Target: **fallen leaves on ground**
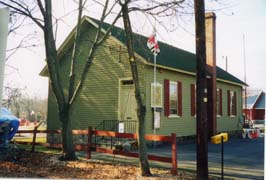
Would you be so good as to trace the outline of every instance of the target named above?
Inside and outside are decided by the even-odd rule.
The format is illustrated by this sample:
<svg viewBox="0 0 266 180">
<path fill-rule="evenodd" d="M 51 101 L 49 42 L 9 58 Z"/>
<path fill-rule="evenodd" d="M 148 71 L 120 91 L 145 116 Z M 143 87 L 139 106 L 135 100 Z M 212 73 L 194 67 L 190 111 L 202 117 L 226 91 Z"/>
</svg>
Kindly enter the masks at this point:
<svg viewBox="0 0 266 180">
<path fill-rule="evenodd" d="M 3 161 L 0 162 L 0 177 L 11 178 L 33 178 L 64 179 L 140 179 L 144 180 L 175 179 L 187 179 L 189 180 L 196 179 L 194 175 L 182 172 L 177 176 L 172 176 L 169 169 L 165 169 L 151 168 L 153 176 L 151 177 L 141 177 L 139 173 L 139 168 L 135 166 L 123 164 L 112 163 L 96 160 L 88 160 L 82 159 L 75 161 L 58 161 L 59 154 L 52 154 L 36 152 L 34 153 L 27 151 L 23 151 L 20 156 L 19 160 L 15 162 L 11 162 Z"/>
</svg>

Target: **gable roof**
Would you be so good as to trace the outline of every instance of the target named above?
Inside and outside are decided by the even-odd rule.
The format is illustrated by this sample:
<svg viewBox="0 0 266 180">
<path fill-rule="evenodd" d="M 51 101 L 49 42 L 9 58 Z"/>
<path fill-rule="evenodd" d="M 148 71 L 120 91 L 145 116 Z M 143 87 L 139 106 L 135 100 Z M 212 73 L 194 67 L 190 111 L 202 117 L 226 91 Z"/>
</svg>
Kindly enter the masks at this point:
<svg viewBox="0 0 266 180">
<path fill-rule="evenodd" d="M 167 44 L 162 42 L 158 41 L 160 49 L 160 54 L 156 57 L 156 61 L 157 65 L 162 65 L 160 66 L 166 67 L 173 68 L 189 74 L 196 74 L 196 55 L 192 53 L 173 46 Z M 150 63 L 154 64 L 153 56 L 146 44 L 147 44 L 148 37 L 139 34 L 133 33 L 133 42 L 135 52 L 140 55 Z M 216 66 L 217 78 L 218 79 L 237 84 L 238 85 L 246 85 L 245 83 L 237 78 L 231 74 Z M 126 38 L 124 29 L 114 26 L 111 30 L 111 35 L 120 41 L 124 44 L 126 44 Z M 110 27 L 111 24 L 103 23 L 102 28 L 106 29 Z M 90 18 L 97 23 L 100 21 Z"/>
<path fill-rule="evenodd" d="M 265 92 L 264 92 L 260 90 L 248 90 L 247 95 L 247 109 L 265 109 Z M 245 107 L 244 103 L 245 103 L 243 100 L 243 105 L 244 109 Z"/>
<path fill-rule="evenodd" d="M 247 98 L 247 108 L 250 109 L 252 108 L 259 96 L 259 94 L 251 96 L 249 96 Z M 243 103 L 245 103 L 244 100 Z"/>
<path fill-rule="evenodd" d="M 262 92 L 254 105 L 254 109 L 265 109 L 265 94 L 266 93 Z"/>
<path fill-rule="evenodd" d="M 156 57 L 157 67 L 167 68 L 188 74 L 196 75 L 196 55 L 192 53 L 178 48 L 159 41 L 158 41 L 160 49 L 160 54 Z M 139 34 L 133 33 L 133 44 L 135 52 L 141 56 L 146 60 L 149 65 L 153 66 L 153 56 L 146 44 L 147 44 L 148 37 Z M 225 71 L 217 66 L 216 68 L 217 76 L 217 80 L 224 81 L 233 84 L 241 86 L 246 84 L 231 74 Z M 111 35 L 122 43 L 122 44 L 126 45 L 126 38 L 124 29 L 118 27 L 114 25 L 111 30 Z M 97 27 L 100 21 L 89 17 L 84 15 L 82 23 L 82 26 L 85 21 Z M 60 47 L 59 50 L 64 48 L 63 47 L 74 37 L 75 27 Z M 110 26 L 110 24 L 103 22 L 102 27 L 104 33 Z M 39 73 L 44 75 L 45 68 Z"/>
</svg>

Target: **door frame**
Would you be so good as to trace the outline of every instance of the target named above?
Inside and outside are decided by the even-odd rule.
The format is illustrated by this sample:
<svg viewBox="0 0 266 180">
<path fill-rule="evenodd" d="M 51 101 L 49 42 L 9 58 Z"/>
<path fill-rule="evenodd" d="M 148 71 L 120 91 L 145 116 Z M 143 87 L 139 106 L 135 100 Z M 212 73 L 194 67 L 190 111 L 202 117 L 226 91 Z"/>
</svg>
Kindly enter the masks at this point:
<svg viewBox="0 0 266 180">
<path fill-rule="evenodd" d="M 123 78 L 119 78 L 118 83 L 118 107 L 117 111 L 118 115 L 117 113 L 118 117 L 118 120 L 120 121 L 124 120 L 121 118 L 120 106 L 121 108 L 121 86 L 123 81 L 127 81 L 131 80 L 133 81 L 132 77 L 127 77 Z M 134 88 L 134 83 L 133 86 Z"/>
</svg>

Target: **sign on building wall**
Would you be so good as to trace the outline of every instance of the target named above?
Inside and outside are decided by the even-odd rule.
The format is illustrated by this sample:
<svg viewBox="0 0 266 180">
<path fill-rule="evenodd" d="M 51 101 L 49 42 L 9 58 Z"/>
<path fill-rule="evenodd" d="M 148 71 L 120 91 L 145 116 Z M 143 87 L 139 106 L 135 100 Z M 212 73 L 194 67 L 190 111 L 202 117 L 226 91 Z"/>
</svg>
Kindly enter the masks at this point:
<svg viewBox="0 0 266 180">
<path fill-rule="evenodd" d="M 161 108 L 163 103 L 162 102 L 162 84 L 158 83 L 156 83 L 156 87 L 154 83 L 152 83 L 151 86 L 151 107 L 159 107 Z M 154 95 L 155 93 L 155 97 Z"/>
<path fill-rule="evenodd" d="M 155 115 L 154 122 L 154 127 L 155 129 L 159 129 L 160 127 L 161 113 L 161 112 L 156 111 L 154 117 Z"/>
<path fill-rule="evenodd" d="M 124 133 L 124 123 L 119 123 L 118 126 L 118 132 L 120 133 Z"/>
</svg>

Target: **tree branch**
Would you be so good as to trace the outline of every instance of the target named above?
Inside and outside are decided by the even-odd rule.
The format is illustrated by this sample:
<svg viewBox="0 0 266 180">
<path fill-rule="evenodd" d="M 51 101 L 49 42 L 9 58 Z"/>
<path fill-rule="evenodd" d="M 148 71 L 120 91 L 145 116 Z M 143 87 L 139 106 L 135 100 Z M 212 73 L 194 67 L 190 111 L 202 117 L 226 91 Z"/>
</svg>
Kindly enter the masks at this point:
<svg viewBox="0 0 266 180">
<path fill-rule="evenodd" d="M 79 8 L 77 24 L 76 28 L 76 32 L 74 44 L 72 55 L 71 65 L 70 68 L 70 72 L 69 77 L 70 77 L 69 81 L 68 98 L 68 102 L 69 102 L 73 99 L 74 91 L 75 77 L 76 75 L 75 70 L 77 58 L 77 54 L 80 46 L 80 37 L 81 21 L 83 5 L 83 1 L 81 0 L 79 0 Z M 68 104 L 72 104 L 70 103 Z"/>
<path fill-rule="evenodd" d="M 9 0 L 16 5 L 17 5 L 23 9 L 24 10 L 19 9 L 19 8 L 5 2 L 1 1 L 0 0 L 0 4 L 1 4 L 10 8 L 14 10 L 14 12 L 28 17 L 34 22 L 43 30 L 44 28 L 43 24 L 40 22 L 38 18 L 32 17 L 34 16 L 30 13 L 29 9 L 23 6 L 17 2 L 16 2 L 12 0 Z"/>
<path fill-rule="evenodd" d="M 44 18 L 45 14 L 45 10 L 41 1 L 42 0 L 37 0 L 38 6 Z"/>
<path fill-rule="evenodd" d="M 136 11 L 138 11 L 146 13 L 152 15 L 159 15 L 169 10 L 170 9 L 174 9 L 175 6 L 179 6 L 180 8 L 180 4 L 181 4 L 186 1 L 184 0 L 180 0 L 178 1 L 174 1 L 159 3 L 157 1 L 157 5 L 155 5 L 151 7 L 146 8 L 136 7 L 137 6 L 129 8 L 129 12 Z M 157 12 L 151 12 L 156 10 L 159 9 L 161 10 Z"/>
<path fill-rule="evenodd" d="M 83 84 L 86 78 L 90 67 L 95 53 L 97 48 L 98 47 L 105 41 L 109 34 L 111 30 L 111 29 L 117 21 L 121 15 L 122 10 L 120 10 L 120 11 L 114 20 L 111 25 L 101 39 L 100 40 L 100 35 L 102 27 L 103 21 L 105 19 L 106 15 L 107 6 L 109 1 L 107 0 L 105 4 L 105 5 L 101 18 L 96 35 L 88 56 L 88 58 L 85 65 L 82 73 L 81 78 L 77 85 L 73 95 L 72 98 L 69 103 L 71 104 L 73 103 Z"/>
</svg>

